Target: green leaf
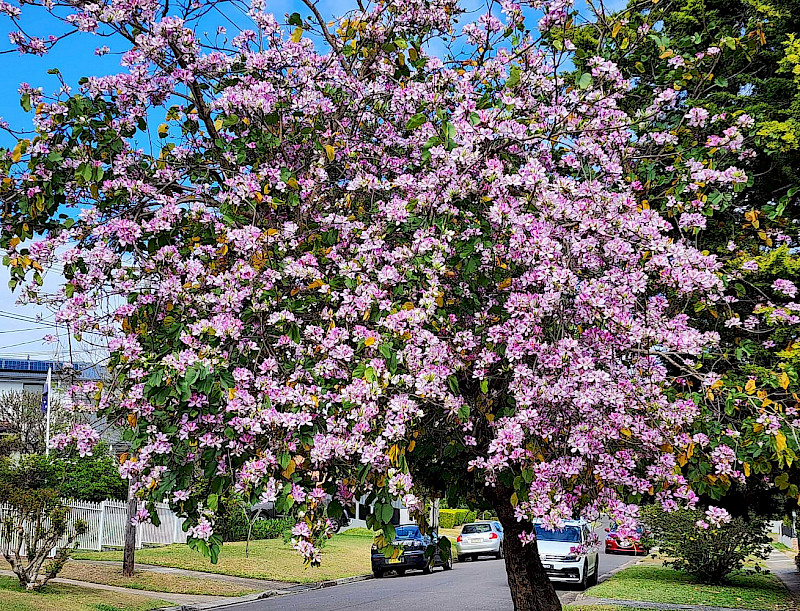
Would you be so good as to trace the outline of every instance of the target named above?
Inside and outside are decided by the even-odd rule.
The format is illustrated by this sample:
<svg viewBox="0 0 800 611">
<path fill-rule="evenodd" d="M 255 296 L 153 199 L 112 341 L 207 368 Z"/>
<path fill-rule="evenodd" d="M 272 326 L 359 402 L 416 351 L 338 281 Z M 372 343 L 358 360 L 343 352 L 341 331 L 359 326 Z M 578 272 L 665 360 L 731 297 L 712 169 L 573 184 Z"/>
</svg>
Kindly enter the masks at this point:
<svg viewBox="0 0 800 611">
<path fill-rule="evenodd" d="M 577 86 L 581 89 L 586 89 L 592 84 L 593 80 L 591 74 L 587 73 L 582 73 L 577 79 Z"/>
<path fill-rule="evenodd" d="M 488 392 L 488 380 L 485 379 L 480 382 L 480 388 L 482 393 L 485 394 Z"/>
<path fill-rule="evenodd" d="M 297 26 L 302 26 L 302 18 L 299 12 L 295 12 L 290 15 L 287 24 Z"/>
<path fill-rule="evenodd" d="M 509 88 L 516 86 L 520 82 L 521 72 L 519 66 L 513 66 L 510 71 L 510 76 L 506 81 L 505 86 Z"/>
<path fill-rule="evenodd" d="M 29 112 L 32 108 L 31 103 L 30 94 L 26 93 L 21 96 L 20 101 L 21 106 L 25 112 Z"/>
<path fill-rule="evenodd" d="M 390 523 L 393 516 L 394 509 L 390 503 L 383 503 L 376 505 L 375 513 L 378 518 L 382 523 L 386 524 Z"/>
<path fill-rule="evenodd" d="M 728 81 L 725 77 L 719 76 L 717 76 L 714 80 L 715 84 L 721 87 L 727 87 L 728 85 Z"/>
<path fill-rule="evenodd" d="M 427 122 L 427 116 L 423 113 L 417 113 L 410 118 L 406 124 L 406 129 L 411 130 L 415 129 L 420 126 Z"/>
</svg>

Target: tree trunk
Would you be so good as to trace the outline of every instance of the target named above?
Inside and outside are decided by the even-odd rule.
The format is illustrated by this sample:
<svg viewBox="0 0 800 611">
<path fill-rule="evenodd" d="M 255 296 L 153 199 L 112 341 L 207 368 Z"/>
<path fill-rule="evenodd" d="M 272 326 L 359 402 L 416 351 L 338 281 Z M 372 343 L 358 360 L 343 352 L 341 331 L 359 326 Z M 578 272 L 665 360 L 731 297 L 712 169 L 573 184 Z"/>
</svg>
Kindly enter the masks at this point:
<svg viewBox="0 0 800 611">
<path fill-rule="evenodd" d="M 530 533 L 534 527 L 530 522 L 517 520 L 510 499 L 513 491 L 499 484 L 487 495 L 491 500 L 504 531 L 504 552 L 507 576 L 515 611 L 562 611 L 561 603 L 553 586 L 549 580 L 540 559 L 536 541 L 524 545 L 518 536 L 524 532 Z"/>
<path fill-rule="evenodd" d="M 123 569 L 123 575 L 129 577 L 134 576 L 136 534 L 136 527 L 133 521 L 137 511 L 137 500 L 132 488 L 133 481 L 131 480 L 128 493 L 127 510 L 127 515 L 124 538 Z"/>
</svg>

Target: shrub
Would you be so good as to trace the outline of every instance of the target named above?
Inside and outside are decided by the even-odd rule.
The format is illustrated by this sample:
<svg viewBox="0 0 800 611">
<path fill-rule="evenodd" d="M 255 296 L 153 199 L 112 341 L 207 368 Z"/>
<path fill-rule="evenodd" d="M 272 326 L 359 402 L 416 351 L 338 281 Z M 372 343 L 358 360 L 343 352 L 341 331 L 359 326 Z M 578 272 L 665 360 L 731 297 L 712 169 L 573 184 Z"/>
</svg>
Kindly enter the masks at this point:
<svg viewBox="0 0 800 611">
<path fill-rule="evenodd" d="M 249 523 L 247 515 L 241 504 L 235 502 L 227 505 L 221 513 L 217 517 L 215 525 L 215 531 L 221 535 L 224 542 L 234 542 L 247 540 L 249 527 Z"/>
<path fill-rule="evenodd" d="M 448 529 L 463 525 L 465 523 L 476 521 L 476 512 L 466 509 L 439 509 L 439 527 Z"/>
<path fill-rule="evenodd" d="M 74 543 L 87 529 L 86 523 L 80 520 L 70 521 L 68 508 L 61 503 L 61 490 L 55 485 L 50 462 L 37 455 L 14 461 L 7 457 L 0 461 L 0 502 L 8 504 L 10 508 L 2 517 L 0 528 L 0 549 L 23 587 L 28 590 L 39 590 L 59 573 L 75 548 Z M 47 561 L 47 557 L 54 548 L 56 552 L 54 559 Z"/>
<path fill-rule="evenodd" d="M 661 552 L 669 558 L 664 564 L 697 577 L 701 582 L 715 584 L 723 582 L 730 573 L 741 568 L 748 555 L 766 559 L 771 549 L 766 520 L 755 515 L 732 518 L 730 522 L 719 527 L 699 528 L 697 522 L 705 519 L 705 514 L 699 510 L 678 510 L 667 512 L 657 506 L 650 506 L 642 509 L 643 518 Z"/>
<path fill-rule="evenodd" d="M 284 537 L 284 533 L 294 527 L 295 521 L 289 518 L 277 518 L 273 519 L 256 519 L 252 527 L 251 539 L 279 539 Z M 367 530 L 365 529 L 354 529 L 357 530 Z M 341 533 L 344 534 L 352 534 L 350 533 Z"/>
<path fill-rule="evenodd" d="M 116 459 L 108 453 L 108 447 L 104 444 L 99 444 L 95 448 L 92 456 L 79 457 L 74 459 L 60 459 L 56 464 L 60 463 L 63 470 L 63 479 L 61 487 L 63 497 L 98 502 L 108 499 L 123 500 L 127 498 L 128 489 L 126 481 L 120 476 Z"/>
</svg>

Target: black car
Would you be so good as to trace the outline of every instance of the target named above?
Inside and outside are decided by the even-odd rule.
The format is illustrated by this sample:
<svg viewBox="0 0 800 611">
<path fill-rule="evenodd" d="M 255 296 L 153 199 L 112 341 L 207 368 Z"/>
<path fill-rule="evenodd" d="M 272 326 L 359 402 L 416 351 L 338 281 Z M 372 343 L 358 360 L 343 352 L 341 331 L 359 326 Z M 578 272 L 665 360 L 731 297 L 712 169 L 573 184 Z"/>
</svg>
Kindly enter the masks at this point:
<svg viewBox="0 0 800 611">
<path fill-rule="evenodd" d="M 377 578 L 381 578 L 386 571 L 395 571 L 399 576 L 409 570 L 417 569 L 430 574 L 435 566 L 442 566 L 445 571 L 453 568 L 453 561 L 450 541 L 446 536 L 439 537 L 436 533 L 422 534 L 418 526 L 413 525 L 400 525 L 395 527 L 395 537 L 392 543 L 393 547 L 389 547 L 382 551 L 375 543 L 372 547 L 371 555 L 372 573 Z"/>
</svg>

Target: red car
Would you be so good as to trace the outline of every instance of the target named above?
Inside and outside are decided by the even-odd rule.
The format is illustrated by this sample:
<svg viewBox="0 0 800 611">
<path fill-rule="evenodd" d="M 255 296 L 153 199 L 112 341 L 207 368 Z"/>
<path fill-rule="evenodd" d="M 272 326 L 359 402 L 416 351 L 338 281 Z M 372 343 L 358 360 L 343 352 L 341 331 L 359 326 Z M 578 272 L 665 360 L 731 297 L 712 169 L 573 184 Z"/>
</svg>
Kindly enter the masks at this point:
<svg viewBox="0 0 800 611">
<path fill-rule="evenodd" d="M 623 537 L 617 530 L 617 525 L 612 523 L 610 528 L 604 529 L 607 533 L 605 541 L 605 554 L 620 553 L 647 554 L 649 550 L 645 543 L 648 534 L 642 526 L 638 526 L 635 535 Z"/>
</svg>

